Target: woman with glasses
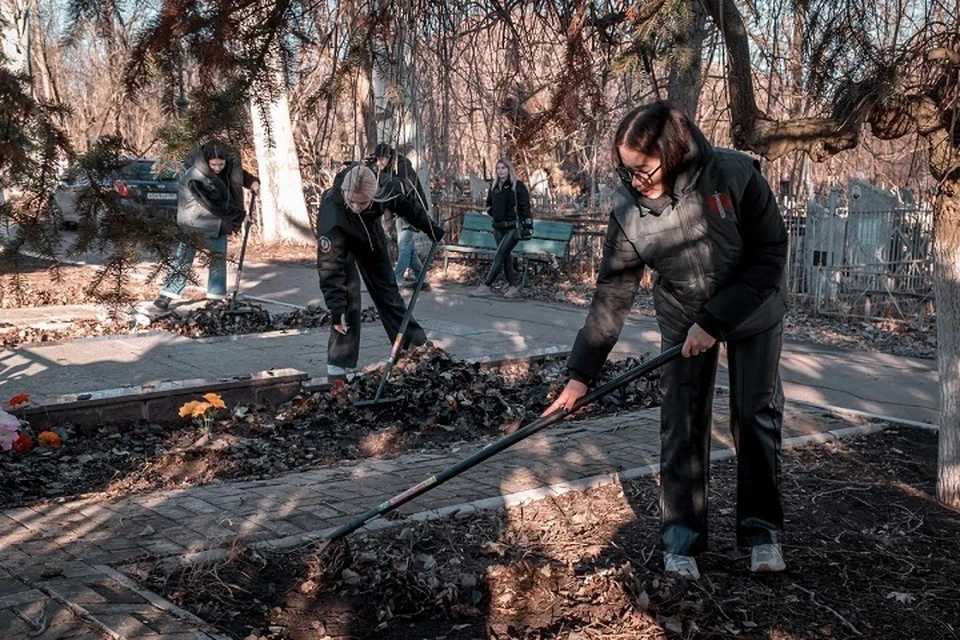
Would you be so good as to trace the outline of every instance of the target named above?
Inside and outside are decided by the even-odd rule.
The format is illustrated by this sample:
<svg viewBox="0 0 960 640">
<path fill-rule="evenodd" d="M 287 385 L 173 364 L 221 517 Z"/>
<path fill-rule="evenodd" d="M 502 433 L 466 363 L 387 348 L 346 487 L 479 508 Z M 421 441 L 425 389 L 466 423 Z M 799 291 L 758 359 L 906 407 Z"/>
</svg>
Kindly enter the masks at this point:
<svg viewBox="0 0 960 640">
<path fill-rule="evenodd" d="M 512 251 L 521 240 L 529 239 L 533 232 L 533 221 L 531 215 L 530 195 L 528 189 L 518 178 L 512 163 L 505 157 L 498 160 L 495 169 L 496 177 L 488 193 L 486 202 L 487 212 L 493 219 L 494 236 L 498 246 L 490 271 L 482 284 L 467 295 L 474 297 L 487 297 L 493 295 L 492 286 L 502 271 L 509 285 L 504 294 L 504 298 L 517 298 L 521 297 L 520 279 L 513 265 Z"/>
<path fill-rule="evenodd" d="M 707 549 L 707 496 L 712 407 L 720 341 L 725 343 L 729 370 L 731 425 L 738 461 L 736 535 L 739 546 L 751 549 L 749 569 L 756 572 L 785 570 L 782 552 L 783 516 L 779 476 L 783 400 L 779 368 L 786 297 L 783 283 L 788 237 L 774 197 L 755 160 L 739 152 L 713 147 L 693 122 L 669 103 L 657 102 L 634 109 L 623 118 L 615 134 L 610 156 L 622 183 L 615 194 L 595 294 L 568 361 L 570 381 L 548 411 L 570 407 L 587 392 L 617 340 L 638 289 L 645 267 L 655 270 L 654 300 L 663 351 L 681 343 L 683 357 L 663 366 L 661 418 L 661 540 L 666 573 L 695 579 L 700 576 L 696 556 Z"/>
</svg>

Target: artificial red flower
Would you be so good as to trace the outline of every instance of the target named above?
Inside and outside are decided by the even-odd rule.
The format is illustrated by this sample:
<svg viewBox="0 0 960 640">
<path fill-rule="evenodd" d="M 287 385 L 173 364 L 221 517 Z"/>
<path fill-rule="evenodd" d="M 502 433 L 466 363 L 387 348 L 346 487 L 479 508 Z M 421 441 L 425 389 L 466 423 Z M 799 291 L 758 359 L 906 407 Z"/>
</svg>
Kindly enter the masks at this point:
<svg viewBox="0 0 960 640">
<path fill-rule="evenodd" d="M 12 449 L 17 453 L 24 454 L 29 452 L 33 446 L 33 442 L 31 437 L 22 433 L 12 442 Z"/>
<path fill-rule="evenodd" d="M 29 396 L 24 393 L 20 393 L 11 398 L 9 402 L 9 406 L 13 407 L 22 404 L 29 403 Z"/>
</svg>

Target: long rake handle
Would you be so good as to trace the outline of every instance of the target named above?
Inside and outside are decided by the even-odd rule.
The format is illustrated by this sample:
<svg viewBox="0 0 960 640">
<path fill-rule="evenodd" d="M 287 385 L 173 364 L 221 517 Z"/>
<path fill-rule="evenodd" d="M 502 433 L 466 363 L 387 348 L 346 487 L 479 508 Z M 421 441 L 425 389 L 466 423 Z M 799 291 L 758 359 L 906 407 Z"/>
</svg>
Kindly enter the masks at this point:
<svg viewBox="0 0 960 640">
<path fill-rule="evenodd" d="M 252 227 L 252 217 L 255 212 L 255 207 L 256 203 L 255 194 L 251 193 L 250 202 L 248 213 L 244 221 L 244 231 L 236 274 L 234 290 L 231 298 L 229 307 L 231 311 L 234 310 L 241 280 L 244 261 L 251 227 Z"/>
<path fill-rule="evenodd" d="M 395 363 L 415 306 L 425 280 L 427 272 L 433 260 L 439 244 L 433 241 L 415 285 L 414 290 L 391 350 L 386 366 L 373 400 L 374 402 L 380 399 L 388 380 L 389 375 Z"/>
<path fill-rule="evenodd" d="M 583 396 L 576 402 L 571 410 L 558 410 L 537 419 L 524 427 L 488 445 L 476 453 L 413 486 L 336 529 L 324 538 L 323 547 L 361 527 L 374 518 L 390 512 L 408 502 L 539 431 L 558 422 L 573 413 L 640 377 L 648 374 L 679 356 L 684 345 L 680 344 L 627 371 Z"/>
</svg>

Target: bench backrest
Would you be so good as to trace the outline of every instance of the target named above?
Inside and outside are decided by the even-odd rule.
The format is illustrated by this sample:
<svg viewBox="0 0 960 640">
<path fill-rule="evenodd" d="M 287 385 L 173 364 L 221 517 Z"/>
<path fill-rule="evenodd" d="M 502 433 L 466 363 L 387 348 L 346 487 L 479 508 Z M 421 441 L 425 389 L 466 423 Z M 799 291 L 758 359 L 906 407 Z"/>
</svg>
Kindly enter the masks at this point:
<svg viewBox="0 0 960 640">
<path fill-rule="evenodd" d="M 493 233 L 492 218 L 486 215 L 471 211 L 465 213 L 459 237 L 458 245 L 495 250 L 497 249 L 497 244 Z"/>
<path fill-rule="evenodd" d="M 543 220 L 534 220 L 533 238 L 518 243 L 514 253 L 523 254 L 536 254 L 547 253 L 562 259 L 566 258 L 574 228 L 574 224 L 562 222 Z M 465 212 L 459 238 L 458 245 L 494 250 L 498 248 L 493 234 L 492 217 L 476 212 Z"/>
<path fill-rule="evenodd" d="M 566 259 L 574 228 L 573 224 L 563 222 L 534 219 L 533 237 L 518 244 L 517 248 L 520 252 L 529 254 L 546 253 L 553 255 L 560 259 Z"/>
</svg>

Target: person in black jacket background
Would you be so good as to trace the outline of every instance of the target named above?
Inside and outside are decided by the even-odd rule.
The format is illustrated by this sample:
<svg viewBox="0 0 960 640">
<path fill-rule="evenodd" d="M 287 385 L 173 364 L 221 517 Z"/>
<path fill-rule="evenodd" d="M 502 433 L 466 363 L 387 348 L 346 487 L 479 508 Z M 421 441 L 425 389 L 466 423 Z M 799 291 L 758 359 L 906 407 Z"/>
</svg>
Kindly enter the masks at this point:
<svg viewBox="0 0 960 640">
<path fill-rule="evenodd" d="M 612 148 L 612 159 L 621 183 L 615 195 L 594 297 L 567 363 L 571 380 L 547 412 L 570 407 L 585 394 L 618 339 L 646 267 L 655 270 L 654 301 L 664 351 L 681 343 L 683 356 L 663 366 L 661 418 L 661 538 L 666 572 L 698 579 L 697 555 L 706 549 L 708 472 L 713 397 L 720 341 L 725 341 L 729 371 L 731 426 L 738 462 L 736 535 L 739 546 L 751 548 L 750 571 L 783 571 L 783 515 L 779 476 L 783 399 L 779 369 L 782 340 L 782 318 L 786 310 L 784 275 L 788 237 L 772 193 L 753 159 L 736 151 L 713 148 L 693 122 L 667 102 L 658 102 L 632 109 L 619 124 Z"/>
<path fill-rule="evenodd" d="M 421 182 L 410 160 L 385 143 L 381 143 L 376 146 L 374 153 L 374 165 L 370 167 L 379 173 L 381 181 L 396 179 L 405 195 L 416 200 L 429 213 L 428 200 Z M 414 282 L 419 278 L 424 267 L 416 251 L 416 228 L 401 216 L 397 216 L 395 221 L 397 237 L 398 258 L 394 271 L 397 282 L 406 288 L 412 288 Z M 414 281 L 404 281 L 404 275 L 408 269 L 411 273 Z M 430 284 L 425 279 L 422 290 L 430 290 Z"/>
<path fill-rule="evenodd" d="M 504 295 L 507 299 L 521 297 L 519 277 L 513 265 L 512 251 L 520 240 L 526 239 L 532 236 L 533 222 L 531 215 L 530 197 L 528 189 L 518 178 L 512 163 L 506 158 L 501 158 L 495 166 L 496 178 L 488 192 L 486 204 L 487 212 L 493 219 L 494 236 L 498 246 L 491 268 L 483 284 L 467 294 L 474 297 L 486 297 L 493 294 L 491 287 L 502 271 L 509 285 Z"/>
<path fill-rule="evenodd" d="M 380 182 L 372 170 L 365 165 L 355 165 L 338 172 L 332 188 L 323 195 L 318 214 L 318 253 L 317 266 L 321 290 L 331 315 L 331 326 L 327 358 L 328 380 L 333 383 L 345 381 L 347 369 L 356 367 L 359 357 L 361 313 L 361 277 L 378 311 L 381 322 L 391 342 L 395 339 L 406 311 L 406 306 L 399 292 L 387 248 L 387 242 L 380 219 L 387 207 L 438 242 L 443 238 L 444 228 L 432 221 L 419 203 L 401 190 L 395 179 Z M 411 317 L 401 347 L 417 346 L 426 343 L 426 334 L 417 321 Z"/>
<path fill-rule="evenodd" d="M 259 193 L 260 184 L 257 177 L 242 169 L 238 154 L 224 143 L 210 141 L 200 146 L 187 161 L 179 184 L 177 221 L 180 229 L 201 234 L 206 240 L 211 251 L 206 295 L 207 299 L 222 300 L 226 297 L 227 278 L 226 257 L 228 235 L 240 227 L 245 216 L 242 188 L 247 187 L 255 194 Z M 165 281 L 165 286 L 153 304 L 161 310 L 167 310 L 171 301 L 180 298 L 185 288 L 195 257 L 196 247 L 185 239 L 175 249 L 172 265 Z"/>
</svg>

